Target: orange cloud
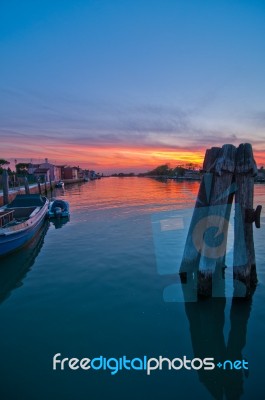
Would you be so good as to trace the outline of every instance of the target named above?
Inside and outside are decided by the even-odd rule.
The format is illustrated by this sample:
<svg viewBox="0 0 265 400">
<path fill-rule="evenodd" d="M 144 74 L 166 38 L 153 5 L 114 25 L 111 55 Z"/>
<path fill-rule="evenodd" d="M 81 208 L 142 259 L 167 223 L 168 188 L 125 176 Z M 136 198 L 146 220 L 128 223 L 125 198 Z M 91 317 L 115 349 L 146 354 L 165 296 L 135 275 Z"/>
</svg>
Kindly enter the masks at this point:
<svg viewBox="0 0 265 400">
<path fill-rule="evenodd" d="M 179 164 L 193 163 L 201 167 L 206 148 L 196 149 L 188 149 L 184 147 L 176 149 L 165 147 L 156 147 L 146 144 L 143 146 L 135 146 L 131 145 L 127 147 L 123 144 L 111 145 L 112 144 L 97 146 L 94 143 L 92 146 L 61 142 L 53 143 L 44 139 L 42 144 L 39 138 L 36 142 L 20 141 L 23 143 L 3 143 L 1 150 L 1 157 L 5 158 L 28 159 L 43 159 L 47 157 L 52 161 L 58 164 L 64 164 L 79 165 L 83 167 L 95 169 L 100 172 L 115 171 L 147 171 L 159 165 L 167 163 L 173 167 Z M 254 153 L 258 165 L 265 164 L 265 152 L 257 149 Z"/>
<path fill-rule="evenodd" d="M 105 146 L 99 148 L 95 147 L 63 144 L 59 146 L 47 145 L 41 146 L 32 144 L 29 146 L 24 146 L 18 150 L 9 155 L 16 158 L 43 158 L 47 157 L 54 160 L 58 163 L 68 163 L 77 164 L 88 167 L 96 166 L 103 170 L 112 169 L 130 169 L 145 170 L 155 167 L 160 164 L 167 163 L 174 165 L 187 163 L 190 162 L 201 165 L 203 158 L 203 151 L 176 150 L 158 149 L 148 149 L 148 147 L 138 148 L 130 148 Z"/>
</svg>

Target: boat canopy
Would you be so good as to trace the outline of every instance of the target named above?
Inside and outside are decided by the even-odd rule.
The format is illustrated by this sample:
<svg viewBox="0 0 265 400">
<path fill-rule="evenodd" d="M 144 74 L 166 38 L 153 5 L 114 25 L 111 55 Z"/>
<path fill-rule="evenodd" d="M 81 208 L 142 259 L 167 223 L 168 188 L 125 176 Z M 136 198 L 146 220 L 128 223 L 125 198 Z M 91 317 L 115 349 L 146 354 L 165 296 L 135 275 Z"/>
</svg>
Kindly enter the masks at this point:
<svg viewBox="0 0 265 400">
<path fill-rule="evenodd" d="M 31 194 L 27 195 L 23 194 L 24 195 L 17 195 L 13 201 L 7 205 L 7 208 L 26 207 L 42 207 L 45 203 L 45 198 L 38 194 Z"/>
<path fill-rule="evenodd" d="M 55 200 L 53 203 L 50 211 L 53 212 L 56 210 L 54 209 L 58 207 L 60 208 L 64 211 L 68 211 L 69 210 L 69 206 L 68 203 L 62 200 Z"/>
</svg>

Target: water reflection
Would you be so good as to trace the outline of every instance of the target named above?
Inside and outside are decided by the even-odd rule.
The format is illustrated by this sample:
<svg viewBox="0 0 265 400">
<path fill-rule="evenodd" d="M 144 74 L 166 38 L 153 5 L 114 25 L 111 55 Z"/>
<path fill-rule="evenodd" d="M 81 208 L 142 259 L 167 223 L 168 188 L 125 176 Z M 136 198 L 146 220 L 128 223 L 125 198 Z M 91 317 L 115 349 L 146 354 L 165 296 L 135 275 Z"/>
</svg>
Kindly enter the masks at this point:
<svg viewBox="0 0 265 400">
<path fill-rule="evenodd" d="M 252 303 L 252 299 L 255 289 L 254 289 L 249 299 L 233 298 L 230 311 L 230 331 L 227 343 L 225 343 L 224 334 L 225 315 L 226 297 L 210 298 L 191 303 L 192 302 L 185 302 L 185 309 L 187 317 L 189 321 L 192 346 L 195 358 L 213 357 L 216 365 L 219 361 L 222 363 L 226 360 L 236 361 L 244 359 L 242 352 L 246 344 L 247 330 L 247 326 L 250 315 Z M 242 396 L 244 392 L 244 375 L 247 377 L 248 370 L 244 369 L 236 370 L 225 369 L 220 369 L 216 367 L 213 371 L 198 369 L 199 378 L 201 382 L 207 389 L 214 399 L 219 400 L 225 399 L 230 400 L 239 400 Z M 186 295 L 186 285 L 182 284 L 184 299 Z"/>
<path fill-rule="evenodd" d="M 45 220 L 44 224 L 38 232 L 30 243 L 17 252 L 10 255 L 2 259 L 1 258 L 0 273 L 0 303 L 1 303 L 8 298 L 13 290 L 23 285 L 23 281 L 26 275 L 31 268 L 34 264 L 37 257 L 40 252 L 44 242 L 44 238 L 48 230 L 49 226 L 49 222 Z"/>
<path fill-rule="evenodd" d="M 70 218 L 68 217 L 66 218 L 55 218 L 50 220 L 50 222 L 53 226 L 54 224 L 55 229 L 60 229 L 70 221 Z"/>
<path fill-rule="evenodd" d="M 65 195 L 71 206 L 71 211 L 80 210 L 107 210 L 111 209 L 115 210 L 128 208 L 133 214 L 137 210 L 138 214 L 170 209 L 178 209 L 184 206 L 192 206 L 196 198 L 198 190 L 198 182 L 180 182 L 172 181 L 162 182 L 149 178 L 142 178 L 136 177 L 119 179 L 119 178 L 112 177 L 99 180 L 92 181 L 74 185 L 67 185 Z M 58 192 L 55 197 L 60 198 L 62 195 Z"/>
</svg>

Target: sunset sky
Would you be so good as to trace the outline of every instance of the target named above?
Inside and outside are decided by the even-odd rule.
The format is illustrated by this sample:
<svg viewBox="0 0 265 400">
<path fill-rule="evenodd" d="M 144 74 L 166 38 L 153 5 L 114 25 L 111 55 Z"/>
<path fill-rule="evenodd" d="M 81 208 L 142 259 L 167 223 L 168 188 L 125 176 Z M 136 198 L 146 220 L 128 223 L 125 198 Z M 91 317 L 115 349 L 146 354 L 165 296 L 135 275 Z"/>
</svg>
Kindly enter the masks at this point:
<svg viewBox="0 0 265 400">
<path fill-rule="evenodd" d="M 95 169 L 100 172 L 133 171 L 145 171 L 163 163 L 169 163 L 173 166 L 190 161 L 201 164 L 206 148 L 227 143 L 252 142 L 258 165 L 265 164 L 265 2 L 260 0 L 19 0 L 0 0 L 0 94 L 0 158 L 19 161 L 42 160 L 46 157 L 59 164 L 66 163 Z"/>
</svg>

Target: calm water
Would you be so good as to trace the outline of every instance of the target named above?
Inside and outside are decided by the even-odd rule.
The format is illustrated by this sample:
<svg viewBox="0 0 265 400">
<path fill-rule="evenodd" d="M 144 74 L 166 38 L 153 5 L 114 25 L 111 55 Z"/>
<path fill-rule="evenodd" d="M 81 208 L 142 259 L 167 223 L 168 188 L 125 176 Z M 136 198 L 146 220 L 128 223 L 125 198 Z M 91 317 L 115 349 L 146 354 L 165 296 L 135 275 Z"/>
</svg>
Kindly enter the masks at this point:
<svg viewBox="0 0 265 400">
<path fill-rule="evenodd" d="M 0 399 L 7 399 L 161 399 L 222 399 L 222 393 L 226 392 L 229 399 L 265 399 L 264 378 L 265 297 L 264 224 L 260 230 L 255 230 L 256 253 L 259 284 L 251 301 L 238 304 L 228 299 L 214 299 L 198 303 L 167 303 L 163 301 L 163 289 L 179 279 L 174 274 L 160 276 L 157 271 L 156 244 L 159 238 L 154 240 L 151 221 L 155 215 L 193 206 L 198 189 L 198 183 L 159 182 L 154 180 L 135 178 L 111 178 L 67 187 L 64 193 L 59 188 L 56 195 L 70 201 L 72 215 L 70 222 L 63 225 L 46 224 L 35 241 L 22 251 L 0 262 L 0 316 L 1 370 Z M 158 357 L 162 355 L 169 358 L 182 357 L 245 357 L 251 366 L 245 375 L 240 372 L 224 375 L 219 371 L 209 372 L 186 371 L 155 371 L 149 377 L 142 371 L 121 371 L 112 377 L 109 371 L 52 371 L 52 356 L 59 352 L 64 357 L 93 357 L 101 355 L 108 357 Z M 265 186 L 255 186 L 255 203 L 265 205 Z"/>
</svg>

